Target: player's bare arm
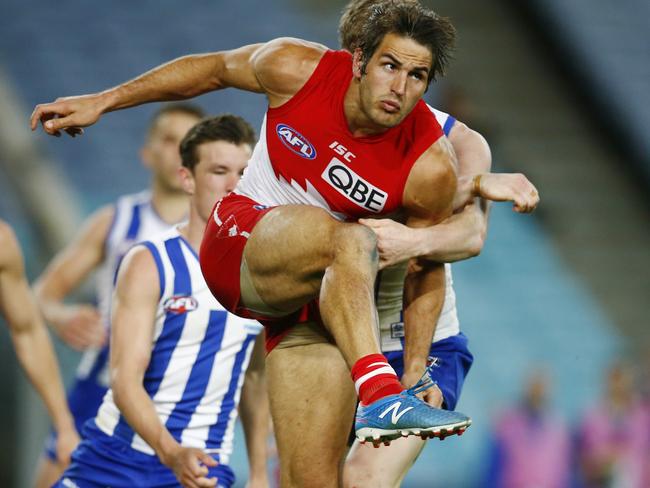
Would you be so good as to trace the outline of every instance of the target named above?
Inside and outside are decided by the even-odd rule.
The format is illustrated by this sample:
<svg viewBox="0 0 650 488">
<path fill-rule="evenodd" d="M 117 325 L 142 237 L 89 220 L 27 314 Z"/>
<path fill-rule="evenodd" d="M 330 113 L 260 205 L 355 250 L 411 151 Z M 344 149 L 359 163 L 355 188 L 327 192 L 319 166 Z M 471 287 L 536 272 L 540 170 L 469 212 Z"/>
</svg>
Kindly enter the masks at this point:
<svg viewBox="0 0 650 488">
<path fill-rule="evenodd" d="M 421 259 L 411 263 L 405 280 L 404 307 L 405 320 L 404 373 L 402 380 L 404 384 L 415 383 L 424 371 L 437 320 L 444 301 L 445 283 L 444 265 L 427 260 Z M 449 217 L 452 213 L 457 181 L 455 155 L 447 141 L 442 137 L 430 147 L 415 163 L 408 178 L 403 197 L 403 206 L 407 213 L 407 225 L 412 228 L 429 227 Z M 416 316 L 428 315 L 428 320 L 418 320 Z"/>
<path fill-rule="evenodd" d="M 257 338 L 245 376 L 245 380 L 242 390 L 239 411 L 243 427 L 248 455 L 249 473 L 247 488 L 268 488 L 269 484 L 267 469 L 267 445 L 269 430 L 269 422 L 270 416 L 266 382 L 265 365 L 264 334 L 262 333 Z"/>
<path fill-rule="evenodd" d="M 0 220 L 0 311 L 5 317 L 10 331 L 16 354 L 28 378 L 44 401 L 58 436 L 57 443 L 57 457 L 60 464 L 67 465 L 71 453 L 79 441 L 71 414 L 69 412 L 56 358 L 48 333 L 41 318 L 25 277 L 23 259 L 18 243 L 10 227 Z"/>
<path fill-rule="evenodd" d="M 207 466 L 216 466 L 216 461 L 199 449 L 185 448 L 178 443 L 160 421 L 152 401 L 143 386 L 144 374 L 149 364 L 156 312 L 160 291 L 158 272 L 153 256 L 146 248 L 138 246 L 127 254 L 119 271 L 114 296 L 111 326 L 111 385 L 115 402 L 129 424 L 155 451 L 162 462 L 171 468 L 183 486 L 190 488 L 216 486 L 216 480 L 204 477 L 208 474 Z"/>
<path fill-rule="evenodd" d="M 85 279 L 103 262 L 106 242 L 115 211 L 111 205 L 99 210 L 89 218 L 77 237 L 53 259 L 34 285 L 35 294 L 41 310 L 45 319 L 65 342 L 76 350 L 83 350 L 92 346 L 99 347 L 107 340 L 105 327 L 96 308 L 89 304 L 65 304 L 65 298 L 82 284 Z"/>
<path fill-rule="evenodd" d="M 267 94 L 272 107 L 281 105 L 300 89 L 310 76 L 326 49 L 321 45 L 291 38 L 279 38 L 266 43 L 246 46 L 233 50 L 185 56 L 159 66 L 133 79 L 115 87 L 95 94 L 62 98 L 50 103 L 36 105 L 30 120 L 32 130 L 36 129 L 40 120 L 46 133 L 59 136 L 61 130 L 74 134 L 82 128 L 93 124 L 105 113 L 151 102 L 187 99 L 212 91 L 231 87 L 253 92 Z"/>
<path fill-rule="evenodd" d="M 454 201 L 455 214 L 437 225 L 424 228 L 409 228 L 390 219 L 363 219 L 359 221 L 371 228 L 377 234 L 381 268 L 405 261 L 414 257 L 422 257 L 439 262 L 453 262 L 470 258 L 479 254 L 482 249 L 486 235 L 490 200 L 501 201 L 512 201 L 516 211 L 532 211 L 539 202 L 539 196 L 534 186 L 521 174 L 491 174 L 491 154 L 489 146 L 481 134 L 469 128 L 464 124 L 457 122 L 449 135 L 449 139 L 457 155 L 459 172 L 457 192 Z"/>
</svg>

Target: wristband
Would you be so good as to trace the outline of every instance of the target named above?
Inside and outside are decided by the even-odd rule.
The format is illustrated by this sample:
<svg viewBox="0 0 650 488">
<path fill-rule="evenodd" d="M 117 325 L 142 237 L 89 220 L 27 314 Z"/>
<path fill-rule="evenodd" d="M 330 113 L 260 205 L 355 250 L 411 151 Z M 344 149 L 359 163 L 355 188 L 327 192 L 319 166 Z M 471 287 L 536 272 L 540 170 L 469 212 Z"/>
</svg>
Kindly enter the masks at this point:
<svg viewBox="0 0 650 488">
<path fill-rule="evenodd" d="M 481 182 L 482 174 L 479 174 L 475 175 L 472 181 L 472 192 L 475 197 L 481 197 Z"/>
</svg>

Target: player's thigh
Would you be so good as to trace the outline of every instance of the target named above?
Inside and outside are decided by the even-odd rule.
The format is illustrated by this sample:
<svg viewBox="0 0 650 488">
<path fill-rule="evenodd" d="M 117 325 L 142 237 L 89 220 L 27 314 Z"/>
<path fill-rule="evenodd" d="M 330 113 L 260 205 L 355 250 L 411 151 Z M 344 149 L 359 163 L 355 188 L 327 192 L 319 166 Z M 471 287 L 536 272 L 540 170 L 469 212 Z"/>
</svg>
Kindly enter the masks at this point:
<svg viewBox="0 0 650 488">
<path fill-rule="evenodd" d="M 356 397 L 346 364 L 337 348 L 333 344 L 321 343 L 274 350 L 267 357 L 267 372 L 271 407 L 280 462 L 280 468 L 283 487 L 305 487 L 314 488 L 339 486 L 341 465 L 347 450 L 347 439 L 353 420 Z"/>
<path fill-rule="evenodd" d="M 420 454 L 426 442 L 418 437 L 397 438 L 388 446 L 373 447 L 372 443 L 361 444 L 356 439 L 349 452 L 344 467 L 344 488 L 398 488 L 406 474 Z"/>
<path fill-rule="evenodd" d="M 254 286 L 264 302 L 283 310 L 294 308 L 307 302 L 318 294 L 324 272 L 333 260 L 340 247 L 339 243 L 345 243 L 349 246 L 358 245 L 361 252 L 370 252 L 374 245 L 374 236 L 362 225 L 339 222 L 321 208 L 305 205 L 287 205 L 274 208 L 265 215 L 254 227 L 244 249 L 244 258 Z"/>
</svg>

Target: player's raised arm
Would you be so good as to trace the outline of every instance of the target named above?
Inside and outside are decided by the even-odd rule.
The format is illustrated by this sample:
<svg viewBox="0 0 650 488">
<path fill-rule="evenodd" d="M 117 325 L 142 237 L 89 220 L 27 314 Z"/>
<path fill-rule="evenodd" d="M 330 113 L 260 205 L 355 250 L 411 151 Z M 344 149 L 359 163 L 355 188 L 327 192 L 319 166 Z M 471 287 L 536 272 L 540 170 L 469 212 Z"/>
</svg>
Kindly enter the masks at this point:
<svg viewBox="0 0 650 488">
<path fill-rule="evenodd" d="M 45 404 L 58 436 L 57 441 L 57 456 L 59 463 L 66 465 L 69 461 L 69 457 L 79 440 L 68 408 L 56 358 L 49 336 L 39 314 L 24 273 L 23 257 L 13 233 L 8 225 L 0 221 L 0 310 L 7 320 L 16 354 L 26 374 Z"/>
<path fill-rule="evenodd" d="M 208 473 L 206 466 L 213 466 L 217 464 L 215 460 L 200 450 L 182 447 L 161 422 L 151 398 L 143 387 L 143 379 L 151 358 L 151 350 L 157 306 L 160 296 L 159 275 L 154 259 L 149 250 L 138 245 L 126 255 L 119 271 L 115 289 L 111 321 L 111 386 L 115 403 L 129 424 L 155 451 L 161 462 L 171 468 L 183 486 L 216 486 L 216 480 L 204 478 Z"/>
<path fill-rule="evenodd" d="M 491 151 L 483 136 L 460 122 L 456 122 L 449 137 L 458 159 L 459 170 L 457 191 L 454 200 L 455 213 L 447 219 L 433 226 L 414 228 L 409 228 L 390 219 L 363 219 L 359 222 L 372 228 L 377 236 L 381 268 L 417 257 L 424 257 L 435 262 L 453 262 L 473 257 L 479 254 L 485 241 L 490 201 L 511 201 L 516 212 L 527 213 L 533 211 L 539 202 L 539 195 L 535 187 L 523 174 L 491 174 Z"/>
<path fill-rule="evenodd" d="M 32 130 L 36 129 L 40 120 L 47 134 L 59 136 L 62 129 L 74 136 L 82 128 L 93 124 L 105 113 L 150 102 L 188 99 L 207 92 L 230 87 L 258 93 L 267 93 L 271 105 L 279 104 L 293 95 L 307 80 L 325 50 L 324 46 L 289 38 L 281 38 L 262 44 L 249 45 L 233 50 L 185 56 L 159 66 L 127 82 L 96 94 L 60 98 L 53 102 L 37 105 L 31 116 L 30 123 Z"/>
</svg>

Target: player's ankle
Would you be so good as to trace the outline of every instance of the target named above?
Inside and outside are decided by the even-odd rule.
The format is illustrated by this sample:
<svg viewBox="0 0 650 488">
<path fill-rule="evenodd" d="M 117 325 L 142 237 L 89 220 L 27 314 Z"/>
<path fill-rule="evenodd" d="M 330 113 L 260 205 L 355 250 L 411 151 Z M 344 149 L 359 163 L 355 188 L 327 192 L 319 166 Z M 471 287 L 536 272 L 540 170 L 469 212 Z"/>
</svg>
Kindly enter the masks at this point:
<svg viewBox="0 0 650 488">
<path fill-rule="evenodd" d="M 367 405 L 386 396 L 399 393 L 404 390 L 395 372 L 386 359 L 382 354 L 372 354 L 363 357 L 356 362 L 351 371 L 356 390 L 360 400 L 363 405 Z"/>
</svg>

